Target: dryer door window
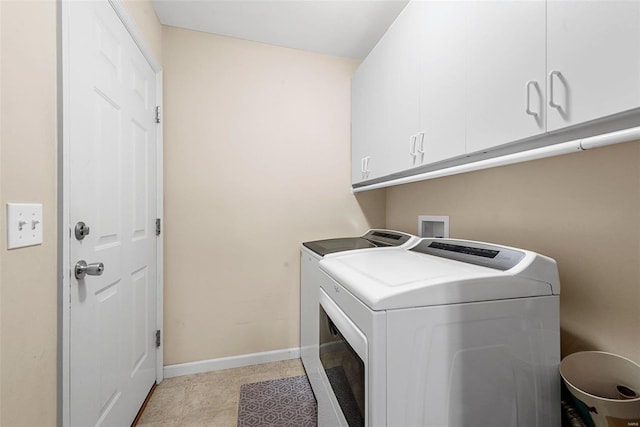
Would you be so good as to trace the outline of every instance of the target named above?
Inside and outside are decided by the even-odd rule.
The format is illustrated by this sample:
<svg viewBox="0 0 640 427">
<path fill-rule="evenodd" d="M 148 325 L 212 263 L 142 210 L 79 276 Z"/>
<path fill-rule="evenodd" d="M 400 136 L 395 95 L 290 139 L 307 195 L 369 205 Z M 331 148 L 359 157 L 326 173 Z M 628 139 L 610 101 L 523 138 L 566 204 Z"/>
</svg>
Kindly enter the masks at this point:
<svg viewBox="0 0 640 427">
<path fill-rule="evenodd" d="M 364 363 L 345 338 L 320 304 L 319 334 L 320 338 L 319 354 L 321 363 L 329 381 L 335 397 L 339 404 L 344 416 L 350 427 L 364 426 L 365 396 L 365 370 Z"/>
</svg>

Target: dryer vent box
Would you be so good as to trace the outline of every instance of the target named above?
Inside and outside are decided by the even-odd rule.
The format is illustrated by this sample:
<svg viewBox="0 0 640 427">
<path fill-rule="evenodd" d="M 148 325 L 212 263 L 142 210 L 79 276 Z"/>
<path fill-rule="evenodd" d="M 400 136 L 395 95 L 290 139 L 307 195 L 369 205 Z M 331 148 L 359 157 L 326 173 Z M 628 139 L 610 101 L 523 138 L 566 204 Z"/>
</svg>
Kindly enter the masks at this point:
<svg viewBox="0 0 640 427">
<path fill-rule="evenodd" d="M 435 237 L 442 238 L 440 237 L 449 238 L 449 216 L 419 216 L 418 221 L 418 235 L 421 237 Z"/>
</svg>

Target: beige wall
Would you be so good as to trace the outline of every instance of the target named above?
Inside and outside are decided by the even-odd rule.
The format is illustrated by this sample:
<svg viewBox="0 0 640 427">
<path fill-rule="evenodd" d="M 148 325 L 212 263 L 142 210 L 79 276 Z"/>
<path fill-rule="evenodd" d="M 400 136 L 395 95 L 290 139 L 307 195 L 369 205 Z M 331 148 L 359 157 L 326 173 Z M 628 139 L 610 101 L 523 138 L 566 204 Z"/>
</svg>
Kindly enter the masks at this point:
<svg viewBox="0 0 640 427">
<path fill-rule="evenodd" d="M 2 35 L 3 31 L 2 18 L 2 4 L 0 1 L 0 207 L 3 202 L 2 193 L 2 141 L 3 137 L 2 130 L 2 99 Z M 0 426 L 2 423 L 2 380 L 1 382 L 2 374 L 2 269 L 4 248 L 0 247 L 0 267 Z M 0 225 L 0 239 L 7 235 L 4 226 Z M 0 216 L 0 224 L 2 223 L 2 216 Z"/>
<path fill-rule="evenodd" d="M 150 0 L 125 0 L 124 4 L 128 12 L 133 19 L 144 38 L 147 45 L 153 53 L 157 61 L 162 65 L 162 27 L 160 23 Z"/>
<path fill-rule="evenodd" d="M 392 188 L 386 191 L 364 193 L 356 198 L 349 192 L 349 78 L 356 65 L 353 61 L 160 26 L 148 0 L 125 2 L 165 72 L 165 364 L 177 363 L 294 347 L 298 345 L 299 243 L 305 240 L 360 233 L 370 226 L 386 226 L 410 232 L 416 232 L 418 214 L 450 215 L 452 236 L 521 246 L 553 257 L 558 261 L 562 284 L 561 308 L 563 353 L 589 348 L 613 351 L 640 362 L 640 310 L 640 144 L 633 143 Z M 0 1 L 0 210 L 10 201 L 44 203 L 44 245 L 7 251 L 4 219 L 0 224 L 0 425 L 55 425 L 56 413 L 56 118 L 56 85 L 55 4 L 51 2 Z"/>
<path fill-rule="evenodd" d="M 2 425 L 54 425 L 56 417 L 56 353 L 57 331 L 56 327 L 57 297 L 56 260 L 56 7 L 54 2 L 24 2 L 2 1 L 1 76 L 2 97 L 0 146 L 1 170 L 0 183 L 2 218 L 2 231 L 0 260 L 2 264 L 0 280 L 1 286 L 1 389 Z M 43 204 L 44 245 L 7 251 L 6 244 L 5 207 L 7 202 L 34 202 Z"/>
<path fill-rule="evenodd" d="M 217 70 L 226 75 L 222 89 L 234 81 L 239 93 L 225 93 L 225 100 L 206 99 L 205 110 L 179 105 L 168 109 L 175 119 L 189 117 L 196 122 L 195 130 L 209 125 L 211 112 L 227 114 L 228 132 L 259 132 L 221 141 L 223 160 L 213 156 L 203 169 L 193 169 L 183 154 L 199 159 L 198 144 L 214 140 L 220 133 L 193 137 L 192 127 L 185 128 L 185 135 L 166 139 L 167 153 L 175 152 L 176 161 L 167 164 L 167 245 L 175 241 L 176 249 L 167 251 L 167 359 L 168 363 L 297 346 L 298 243 L 303 240 L 362 232 L 369 225 L 384 225 L 384 192 L 353 197 L 348 190 L 349 126 L 348 83 L 354 62 L 226 39 L 227 48 L 213 51 L 206 65 L 215 71 L 215 62 L 228 57 L 228 65 Z M 54 426 L 56 419 L 56 214 L 56 15 L 54 2 L 1 1 L 0 6 L 0 112 L 0 200 L 3 210 L 7 201 L 31 201 L 44 203 L 44 245 L 8 251 L 3 220 L 0 259 L 0 425 Z M 158 60 L 163 57 L 160 26 L 147 1 L 125 3 Z M 217 251 L 224 256 L 217 266 L 210 262 L 214 254 L 202 250 L 214 245 L 204 235 L 220 231 L 226 240 L 239 236 L 251 249 L 217 243 Z M 285 243 L 266 250 L 246 237 L 262 226 L 269 226 L 268 231 L 255 233 L 263 241 L 273 241 L 279 232 L 287 236 Z M 184 259 L 199 261 L 205 278 L 216 277 L 214 285 L 181 272 Z M 198 42 L 186 52 L 191 54 L 190 71 L 197 71 L 203 62 Z M 206 201 L 205 206 L 195 206 L 183 220 L 180 205 L 185 194 L 195 201 Z M 167 89 L 180 102 L 178 80 L 169 78 Z M 202 181 L 220 183 L 214 193 L 200 192 Z M 262 260 L 253 269 L 237 259 L 245 255 Z M 201 88 L 214 89 L 207 74 L 201 73 Z M 171 75 L 187 71 L 174 60 Z M 244 167 L 244 179 L 237 180 L 237 169 Z M 272 152 L 260 152 L 272 143 Z M 194 173 L 203 175 L 203 180 L 194 180 Z M 265 310 L 273 316 L 261 320 Z M 243 147 L 229 144 L 248 144 L 246 153 Z M 220 213 L 210 222 L 211 212 Z M 217 159 L 217 170 L 209 167 Z M 206 230 L 193 229 L 200 223 Z M 165 99 L 165 108 L 173 101 Z"/>
<path fill-rule="evenodd" d="M 558 263 L 561 281 L 561 340 L 564 355 L 580 350 L 593 349 L 615 352 L 640 362 L 640 247 L 640 143 L 629 143 L 600 149 L 396 187 L 387 191 L 387 227 L 416 233 L 418 214 L 450 215 L 450 233 L 452 237 L 494 242 L 533 250 L 555 258 Z"/>
<path fill-rule="evenodd" d="M 357 199 L 350 193 L 350 77 L 356 65 L 355 61 L 169 27 L 163 27 L 165 123 L 165 365 L 295 347 L 299 346 L 299 244 L 306 240 L 362 233 L 370 225 L 384 225 L 384 192 L 368 194 Z"/>
<path fill-rule="evenodd" d="M 0 245 L 0 424 L 4 426 L 52 426 L 56 424 L 57 374 L 57 356 L 56 201 L 57 103 L 56 80 L 56 3 L 52 1 L 15 1 L 1 0 L 0 5 L 0 194 L 1 229 Z M 11 250 L 6 249 L 5 207 L 7 202 L 34 202 L 43 204 L 44 245 Z M 145 16 L 141 30 L 160 60 L 160 24 L 147 14 L 133 13 L 150 10 L 150 0 L 127 4 L 136 19 Z"/>
</svg>

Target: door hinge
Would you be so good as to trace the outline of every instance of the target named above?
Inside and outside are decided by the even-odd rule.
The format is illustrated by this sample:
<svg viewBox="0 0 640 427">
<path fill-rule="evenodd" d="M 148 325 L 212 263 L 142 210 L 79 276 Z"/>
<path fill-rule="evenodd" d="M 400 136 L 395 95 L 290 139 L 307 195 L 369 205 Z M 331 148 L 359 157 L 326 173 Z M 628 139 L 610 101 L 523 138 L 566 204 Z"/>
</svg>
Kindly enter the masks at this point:
<svg viewBox="0 0 640 427">
<path fill-rule="evenodd" d="M 161 117 L 160 106 L 156 106 L 155 109 L 155 119 L 156 123 L 160 123 L 161 121 Z"/>
<path fill-rule="evenodd" d="M 161 233 L 161 219 L 159 218 L 157 218 L 155 224 L 156 224 L 156 228 L 155 233 L 156 231 L 156 236 L 159 236 Z"/>
<path fill-rule="evenodd" d="M 160 347 L 161 343 L 161 332 L 160 330 L 156 330 L 155 335 L 155 344 L 157 348 Z"/>
</svg>

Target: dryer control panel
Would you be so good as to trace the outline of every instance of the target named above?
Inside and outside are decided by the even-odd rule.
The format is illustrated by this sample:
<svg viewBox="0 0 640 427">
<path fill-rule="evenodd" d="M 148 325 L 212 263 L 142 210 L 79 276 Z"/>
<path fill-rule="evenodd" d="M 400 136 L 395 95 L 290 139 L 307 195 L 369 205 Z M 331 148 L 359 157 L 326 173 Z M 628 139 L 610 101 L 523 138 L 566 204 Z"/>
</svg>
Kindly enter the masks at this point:
<svg viewBox="0 0 640 427">
<path fill-rule="evenodd" d="M 525 253 L 511 248 L 500 246 L 462 240 L 448 239 L 423 239 L 419 244 L 410 249 L 410 250 L 431 255 L 482 266 L 504 271 L 508 270 L 516 266 L 525 257 Z"/>
</svg>

